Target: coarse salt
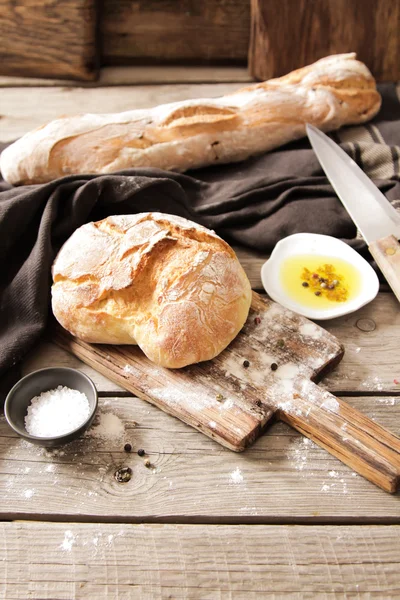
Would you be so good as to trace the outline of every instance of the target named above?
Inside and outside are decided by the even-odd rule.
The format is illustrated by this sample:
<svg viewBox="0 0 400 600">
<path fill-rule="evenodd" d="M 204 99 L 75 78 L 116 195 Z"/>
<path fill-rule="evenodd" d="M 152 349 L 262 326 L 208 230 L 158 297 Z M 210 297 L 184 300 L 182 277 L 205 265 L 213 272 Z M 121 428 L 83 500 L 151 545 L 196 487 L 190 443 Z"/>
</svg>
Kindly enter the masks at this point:
<svg viewBox="0 0 400 600">
<path fill-rule="evenodd" d="M 61 385 L 55 389 L 49 390 L 40 394 L 32 399 L 25 417 L 25 427 L 27 432 L 32 435 L 39 437 L 54 437 L 66 434 L 76 429 L 88 419 L 90 412 L 89 402 L 85 394 Z"/>
</svg>

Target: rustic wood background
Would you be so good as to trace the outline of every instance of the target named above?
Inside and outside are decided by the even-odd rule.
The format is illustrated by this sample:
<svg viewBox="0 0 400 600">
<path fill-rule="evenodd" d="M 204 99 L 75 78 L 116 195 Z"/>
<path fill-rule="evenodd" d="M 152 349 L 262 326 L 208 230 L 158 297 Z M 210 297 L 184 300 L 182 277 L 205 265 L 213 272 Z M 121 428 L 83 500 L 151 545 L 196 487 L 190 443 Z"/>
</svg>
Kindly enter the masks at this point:
<svg viewBox="0 0 400 600">
<path fill-rule="evenodd" d="M 40 0 L 0 0 L 0 73 L 4 75 L 42 77 L 57 77 L 70 79 L 93 80 L 97 75 L 98 60 L 96 31 L 97 25 L 97 17 L 96 0 L 52 0 L 44 2 Z"/>
<path fill-rule="evenodd" d="M 106 65 L 142 63 L 147 62 L 158 63 L 187 62 L 199 64 L 204 63 L 246 63 L 250 32 L 250 0 L 242 0 L 153 0 L 104 0 L 101 28 L 102 62 Z"/>
<path fill-rule="evenodd" d="M 309 64 L 327 55 L 352 51 L 356 52 L 359 59 L 366 63 L 377 80 L 382 81 L 396 81 L 400 79 L 400 63 L 398 59 L 400 52 L 400 0 L 278 0 L 251 0 L 252 9 L 251 34 L 249 53 L 249 71 L 255 78 L 263 80 L 284 75 L 292 70 Z"/>
<path fill-rule="evenodd" d="M 186 64 L 188 73 L 193 65 L 248 65 L 251 75 L 258 80 L 282 75 L 332 53 L 355 51 L 380 81 L 400 79 L 400 0 L 206 0 L 199 2 L 192 0 L 48 0 L 44 4 L 38 0 L 0 0 L 0 75 L 92 80 L 97 76 L 97 66 Z"/>
</svg>

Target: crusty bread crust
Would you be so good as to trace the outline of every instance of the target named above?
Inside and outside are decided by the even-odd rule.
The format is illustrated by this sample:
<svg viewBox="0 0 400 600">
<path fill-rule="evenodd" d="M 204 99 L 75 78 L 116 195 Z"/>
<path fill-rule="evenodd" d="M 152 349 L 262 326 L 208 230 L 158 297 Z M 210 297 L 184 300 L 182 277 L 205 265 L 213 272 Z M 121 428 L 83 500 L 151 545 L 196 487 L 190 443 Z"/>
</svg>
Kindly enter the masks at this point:
<svg viewBox="0 0 400 600">
<path fill-rule="evenodd" d="M 62 326 L 79 338 L 92 343 L 138 344 L 150 359 L 165 367 L 176 368 L 214 358 L 233 340 L 246 321 L 251 303 L 251 286 L 234 252 L 228 244 L 211 231 L 185 219 L 159 213 L 142 213 L 137 215 L 114 216 L 95 223 L 89 223 L 77 229 L 61 249 L 53 265 L 52 307 L 55 316 Z"/>
<path fill-rule="evenodd" d="M 362 123 L 373 117 L 380 108 L 381 99 L 372 76 L 366 66 L 355 59 L 355 53 L 329 56 L 283 77 L 252 85 L 232 94 L 213 99 L 186 100 L 143 110 L 134 110 L 116 114 L 86 114 L 58 119 L 24 136 L 5 150 L 0 157 L 1 172 L 6 181 L 15 185 L 47 182 L 66 175 L 87 173 L 102 174 L 134 167 L 154 167 L 181 172 L 211 164 L 233 162 L 270 150 L 305 135 L 305 123 L 310 123 L 326 131 L 337 129 L 343 125 Z"/>
</svg>

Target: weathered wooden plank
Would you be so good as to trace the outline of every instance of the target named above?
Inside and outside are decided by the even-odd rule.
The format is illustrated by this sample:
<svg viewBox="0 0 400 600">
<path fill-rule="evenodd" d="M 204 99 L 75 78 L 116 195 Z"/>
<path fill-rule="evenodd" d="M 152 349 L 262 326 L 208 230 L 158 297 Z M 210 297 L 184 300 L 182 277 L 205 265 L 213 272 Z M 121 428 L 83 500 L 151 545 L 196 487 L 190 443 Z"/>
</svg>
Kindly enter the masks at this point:
<svg viewBox="0 0 400 600">
<path fill-rule="evenodd" d="M 15 2 L 11 0 L 2 0 L 0 4 L 0 71 L 3 75 L 62 78 L 84 80 L 92 80 L 96 77 L 97 65 L 96 30 L 96 4 L 94 0 L 63 0 L 53 3 L 30 0 L 22 2 Z"/>
<path fill-rule="evenodd" d="M 400 316 L 399 305 L 393 293 L 380 293 L 375 300 L 360 310 L 340 318 L 324 322 L 323 326 L 337 337 L 345 345 L 345 354 L 344 358 L 335 370 L 326 377 L 323 382 L 325 387 L 334 392 L 344 391 L 349 392 L 356 390 L 361 393 L 388 392 L 400 393 L 400 355 L 398 351 L 398 341 L 400 333 Z"/>
<path fill-rule="evenodd" d="M 100 68 L 98 80 L 91 82 L 79 82 L 80 86 L 97 88 L 120 85 L 134 85 L 170 83 L 227 83 L 236 82 L 247 83 L 253 81 L 246 67 L 226 66 L 174 66 L 170 65 L 158 66 L 149 66 L 124 66 L 104 67 Z M 52 79 L 45 79 L 26 77 L 0 76 L 0 87 L 32 87 L 77 86 L 76 82 L 68 80 Z"/>
<path fill-rule="evenodd" d="M 84 437 L 52 453 L 30 444 L 15 435 L 1 416 L 0 421 L 0 519 L 28 518 L 32 519 L 108 521 L 231 522 L 250 523 L 287 522 L 373 522 L 400 523 L 399 496 L 387 494 L 357 475 L 323 450 L 282 423 L 274 425 L 252 447 L 240 455 L 232 452 L 158 409 L 136 398 L 100 398 L 99 422 L 108 427 L 106 438 L 94 428 Z M 396 434 L 400 432 L 400 397 L 374 397 L 346 398 L 348 402 Z M 132 479 L 127 483 L 118 483 L 113 475 L 122 465 L 132 468 Z M 123 448 L 126 442 L 132 443 L 133 451 L 127 454 Z M 147 452 L 145 457 L 139 457 L 136 452 L 141 447 Z M 145 458 L 151 460 L 151 469 L 144 465 Z M 115 417 L 103 417 L 109 412 Z"/>
<path fill-rule="evenodd" d="M 1 90 L 0 101 L 0 141 L 14 140 L 29 131 L 58 117 L 89 112 L 99 113 L 116 112 L 139 108 L 145 108 L 165 103 L 186 99 L 192 99 L 217 96 L 236 90 L 242 87 L 241 83 L 176 84 L 161 85 L 119 86 L 109 87 L 106 91 L 102 88 L 68 87 L 55 87 L 51 88 L 33 87 L 29 88 L 29 111 L 27 107 L 27 94 L 19 88 L 5 88 Z"/>
<path fill-rule="evenodd" d="M 103 4 L 101 27 L 102 59 L 104 64 L 126 64 L 145 61 L 154 63 L 177 62 L 186 61 L 197 62 L 246 62 L 250 32 L 250 3 L 246 0 L 204 0 L 200 4 L 194 0 L 145 0 L 140 0 L 134 3 L 127 0 L 106 0 Z"/>
<path fill-rule="evenodd" d="M 249 68 L 252 75 L 260 80 L 281 76 L 297 68 L 305 66 L 327 55 L 352 51 L 357 53 L 359 59 L 367 64 L 376 79 L 380 81 L 397 81 L 400 77 L 398 58 L 400 50 L 400 0 L 315 0 L 311 3 L 307 0 L 298 0 L 294 3 L 290 0 L 251 0 L 251 33 L 249 55 Z"/>
<path fill-rule="evenodd" d="M 395 526 L 367 527 L 331 526 L 292 526 L 150 525 L 3 523 L 0 527 L 0 595 L 8 600 L 21 600 L 40 596 L 41 600 L 135 598 L 150 600 L 165 598 L 215 599 L 230 598 L 252 600 L 268 597 L 303 598 L 358 597 L 398 598 L 400 593 L 399 571 L 400 565 L 400 528 Z"/>
<path fill-rule="evenodd" d="M 354 313 L 329 321 L 321 322 L 321 326 L 325 328 L 342 342 L 345 348 L 345 354 L 340 364 L 322 380 L 322 386 L 334 394 L 347 393 L 388 393 L 400 393 L 400 372 L 400 359 L 398 349 L 398 341 L 400 337 L 400 315 L 397 301 L 392 293 L 380 293 L 373 302 Z M 60 366 L 68 366 L 81 369 L 91 377 L 100 391 L 109 393 L 122 392 L 123 388 L 110 381 L 68 353 L 49 342 L 44 342 L 31 351 L 22 366 L 23 375 L 48 365 Z"/>
</svg>

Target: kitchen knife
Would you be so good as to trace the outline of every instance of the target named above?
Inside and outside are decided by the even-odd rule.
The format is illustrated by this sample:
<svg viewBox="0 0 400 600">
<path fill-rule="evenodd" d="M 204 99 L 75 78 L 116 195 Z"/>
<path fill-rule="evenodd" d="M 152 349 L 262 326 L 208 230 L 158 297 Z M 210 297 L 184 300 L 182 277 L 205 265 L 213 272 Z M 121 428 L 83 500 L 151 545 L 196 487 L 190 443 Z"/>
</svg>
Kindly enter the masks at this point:
<svg viewBox="0 0 400 600">
<path fill-rule="evenodd" d="M 398 241 L 400 237 L 400 215 L 364 172 L 336 143 L 320 130 L 311 125 L 307 124 L 306 129 L 309 140 L 316 155 L 332 186 L 366 241 L 370 252 L 389 283 L 397 298 L 400 302 L 400 245 Z"/>
</svg>

